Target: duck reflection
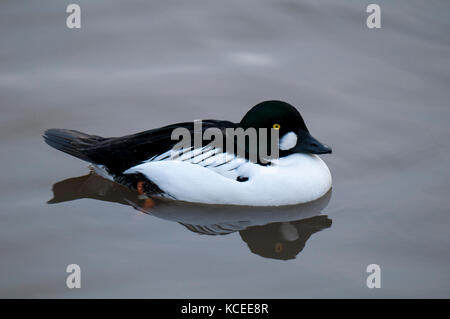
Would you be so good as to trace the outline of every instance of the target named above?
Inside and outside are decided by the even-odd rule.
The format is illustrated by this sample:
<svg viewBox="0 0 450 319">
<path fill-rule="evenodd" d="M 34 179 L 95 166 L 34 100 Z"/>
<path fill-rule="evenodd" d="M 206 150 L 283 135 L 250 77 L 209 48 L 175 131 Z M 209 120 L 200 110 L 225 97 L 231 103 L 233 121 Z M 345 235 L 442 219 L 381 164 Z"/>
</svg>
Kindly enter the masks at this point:
<svg viewBox="0 0 450 319">
<path fill-rule="evenodd" d="M 284 260 L 294 259 L 305 246 L 307 240 L 315 233 L 324 229 L 331 227 L 332 220 L 327 217 L 322 215 L 308 218 L 301 220 L 286 222 L 271 223 L 263 226 L 256 226 L 250 227 L 240 232 L 240 235 L 243 241 L 246 242 L 251 252 L 266 258 L 270 258 Z"/>
<path fill-rule="evenodd" d="M 53 185 L 53 192 L 54 196 L 48 203 L 53 204 L 85 198 L 118 203 L 131 206 L 144 213 L 160 218 L 177 222 L 189 230 L 201 235 L 226 235 L 238 231 L 243 241 L 248 245 L 251 252 L 263 257 L 283 260 L 294 259 L 305 246 L 307 240 L 315 233 L 332 226 L 332 220 L 320 213 L 327 206 L 331 197 L 331 191 L 318 200 L 305 204 L 276 207 L 258 207 L 196 204 L 183 202 L 166 200 L 159 198 L 150 198 L 91 172 L 87 175 L 63 180 Z"/>
</svg>

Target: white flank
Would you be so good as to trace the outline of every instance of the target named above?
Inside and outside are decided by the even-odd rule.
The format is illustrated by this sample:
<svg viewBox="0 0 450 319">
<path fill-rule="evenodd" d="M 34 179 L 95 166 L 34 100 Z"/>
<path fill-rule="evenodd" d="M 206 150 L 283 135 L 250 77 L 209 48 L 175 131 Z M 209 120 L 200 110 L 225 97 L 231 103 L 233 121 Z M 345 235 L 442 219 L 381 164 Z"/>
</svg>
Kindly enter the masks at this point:
<svg viewBox="0 0 450 319">
<path fill-rule="evenodd" d="M 173 198 L 184 201 L 201 203 L 258 206 L 277 206 L 304 203 L 320 198 L 331 188 L 331 175 L 327 166 L 318 156 L 309 154 L 295 154 L 278 159 L 268 166 L 263 166 L 246 161 L 233 155 L 222 153 L 205 155 L 212 149 L 205 149 L 203 153 L 196 150 L 182 156 L 184 160 L 167 158 L 159 161 L 148 161 L 127 170 L 124 174 L 139 172 L 145 175 L 166 193 Z M 247 181 L 243 182 L 236 181 L 237 176 L 249 177 Z"/>
</svg>

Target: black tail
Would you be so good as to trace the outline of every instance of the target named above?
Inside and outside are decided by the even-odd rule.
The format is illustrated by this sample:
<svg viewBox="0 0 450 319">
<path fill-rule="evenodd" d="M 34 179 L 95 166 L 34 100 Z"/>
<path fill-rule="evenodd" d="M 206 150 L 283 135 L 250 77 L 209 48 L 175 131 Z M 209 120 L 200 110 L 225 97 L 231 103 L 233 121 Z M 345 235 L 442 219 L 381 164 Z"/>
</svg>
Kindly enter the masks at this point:
<svg viewBox="0 0 450 319">
<path fill-rule="evenodd" d="M 97 136 L 87 134 L 77 131 L 73 130 L 61 129 L 49 129 L 45 131 L 44 136 L 45 142 L 52 147 L 59 150 L 83 160 L 93 163 L 95 163 L 87 154 L 86 150 L 91 147 L 104 140 L 104 138 Z"/>
</svg>

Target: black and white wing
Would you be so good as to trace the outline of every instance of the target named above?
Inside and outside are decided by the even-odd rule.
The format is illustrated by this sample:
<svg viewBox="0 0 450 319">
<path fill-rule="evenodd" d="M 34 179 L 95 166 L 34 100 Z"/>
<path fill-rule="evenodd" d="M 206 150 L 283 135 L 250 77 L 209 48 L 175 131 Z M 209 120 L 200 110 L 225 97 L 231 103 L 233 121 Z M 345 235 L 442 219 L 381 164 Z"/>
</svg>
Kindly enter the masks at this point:
<svg viewBox="0 0 450 319">
<path fill-rule="evenodd" d="M 176 150 L 172 149 L 164 153 L 153 157 L 146 162 L 159 161 L 166 161 L 173 160 L 185 162 L 204 167 L 230 179 L 235 179 L 239 178 L 238 169 L 244 164 L 249 162 L 247 160 L 234 154 L 226 152 L 221 148 L 207 145 L 196 149 L 192 147 Z"/>
</svg>

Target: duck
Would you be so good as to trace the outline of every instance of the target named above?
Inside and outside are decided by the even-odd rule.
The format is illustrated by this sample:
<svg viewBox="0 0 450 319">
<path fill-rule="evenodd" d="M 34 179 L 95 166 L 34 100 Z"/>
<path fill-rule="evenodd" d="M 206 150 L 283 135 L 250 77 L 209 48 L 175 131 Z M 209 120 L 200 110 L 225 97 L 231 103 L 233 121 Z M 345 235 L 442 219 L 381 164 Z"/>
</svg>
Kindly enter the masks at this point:
<svg viewBox="0 0 450 319">
<path fill-rule="evenodd" d="M 206 120 L 177 123 L 121 137 L 103 137 L 74 130 L 53 128 L 46 130 L 43 136 L 46 143 L 53 148 L 88 162 L 97 174 L 136 191 L 144 197 L 159 197 L 171 200 L 205 204 L 249 206 L 277 206 L 294 205 L 313 201 L 325 195 L 332 188 L 332 178 L 329 168 L 319 156 L 332 153 L 331 147 L 322 143 L 311 135 L 299 111 L 289 103 L 277 100 L 268 100 L 253 106 L 243 117 L 240 122 L 210 119 Z M 229 132 L 255 132 L 241 139 Z M 184 134 L 190 135 L 181 144 L 179 137 Z M 216 138 L 212 142 L 212 134 Z M 200 143 L 196 140 L 200 135 Z"/>
</svg>

